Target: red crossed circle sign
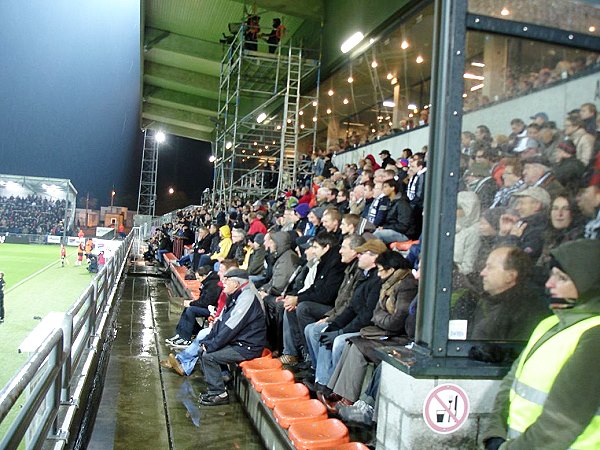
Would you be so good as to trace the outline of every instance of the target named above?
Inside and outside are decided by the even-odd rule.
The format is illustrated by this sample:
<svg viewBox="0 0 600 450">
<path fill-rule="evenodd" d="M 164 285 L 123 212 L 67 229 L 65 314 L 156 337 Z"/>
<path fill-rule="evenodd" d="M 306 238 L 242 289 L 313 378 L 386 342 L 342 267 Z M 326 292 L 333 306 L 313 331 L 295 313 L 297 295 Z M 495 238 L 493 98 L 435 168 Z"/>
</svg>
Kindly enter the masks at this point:
<svg viewBox="0 0 600 450">
<path fill-rule="evenodd" d="M 468 396 L 462 388 L 454 384 L 442 384 L 429 392 L 425 399 L 423 407 L 423 417 L 428 427 L 433 431 L 440 434 L 449 434 L 458 430 L 466 421 L 469 414 L 470 406 Z"/>
</svg>

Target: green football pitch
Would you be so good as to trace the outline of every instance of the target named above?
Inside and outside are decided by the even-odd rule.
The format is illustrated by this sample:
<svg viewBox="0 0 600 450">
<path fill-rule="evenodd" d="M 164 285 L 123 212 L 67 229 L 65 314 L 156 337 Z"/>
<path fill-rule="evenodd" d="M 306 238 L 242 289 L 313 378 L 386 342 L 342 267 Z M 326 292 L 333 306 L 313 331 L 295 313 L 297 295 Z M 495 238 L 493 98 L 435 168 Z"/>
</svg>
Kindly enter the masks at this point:
<svg viewBox="0 0 600 450">
<path fill-rule="evenodd" d="M 56 245 L 39 245 L 11 244 L 1 243 L 0 248 L 0 271 L 5 273 L 6 284 L 4 290 L 5 321 L 0 326 L 0 389 L 6 384 L 27 359 L 30 355 L 18 353 L 18 347 L 32 330 L 39 324 L 39 320 L 51 311 L 64 312 L 76 301 L 95 275 L 88 272 L 85 264 L 76 267 L 76 247 L 67 247 L 67 262 L 63 268 L 60 262 L 60 247 Z"/>
</svg>

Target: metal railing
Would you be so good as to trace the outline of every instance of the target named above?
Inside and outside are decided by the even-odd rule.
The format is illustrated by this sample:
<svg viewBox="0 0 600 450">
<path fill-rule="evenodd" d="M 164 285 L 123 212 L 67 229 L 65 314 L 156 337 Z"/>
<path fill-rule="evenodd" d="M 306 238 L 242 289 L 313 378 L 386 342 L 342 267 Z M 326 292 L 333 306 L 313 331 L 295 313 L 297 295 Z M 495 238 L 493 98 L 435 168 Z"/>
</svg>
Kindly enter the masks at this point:
<svg viewBox="0 0 600 450">
<path fill-rule="evenodd" d="M 0 442 L 0 449 L 11 449 L 22 448 L 23 439 L 25 449 L 51 448 L 60 450 L 69 442 L 70 430 L 79 408 L 85 406 L 87 399 L 81 397 L 88 379 L 94 375 L 91 370 L 97 360 L 97 352 L 107 325 L 120 278 L 124 270 L 130 250 L 139 237 L 140 228 L 134 228 L 111 258 L 94 278 L 90 285 L 64 315 L 63 322 L 53 329 L 18 372 L 0 392 L 0 425 L 13 412 L 18 411 Z"/>
</svg>

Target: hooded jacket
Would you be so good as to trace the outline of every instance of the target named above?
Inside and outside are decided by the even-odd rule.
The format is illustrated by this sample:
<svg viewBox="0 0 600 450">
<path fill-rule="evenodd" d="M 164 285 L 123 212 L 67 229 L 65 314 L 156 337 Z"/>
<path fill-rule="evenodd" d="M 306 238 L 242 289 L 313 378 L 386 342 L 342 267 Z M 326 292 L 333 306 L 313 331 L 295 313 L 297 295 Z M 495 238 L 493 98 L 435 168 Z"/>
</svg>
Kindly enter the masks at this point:
<svg viewBox="0 0 600 450">
<path fill-rule="evenodd" d="M 454 262 L 461 273 L 466 275 L 473 272 L 480 245 L 479 219 L 480 213 L 480 202 L 478 196 L 474 192 L 466 191 L 462 191 L 458 193 L 457 202 L 457 207 L 463 211 L 464 216 L 457 219 L 454 252 Z"/>
<path fill-rule="evenodd" d="M 271 295 L 277 296 L 281 294 L 287 285 L 289 280 L 299 263 L 299 256 L 291 250 L 291 241 L 290 234 L 286 232 L 276 232 L 269 235 L 275 244 L 276 249 L 273 258 L 272 275 L 270 281 L 260 289 Z"/>
<path fill-rule="evenodd" d="M 221 238 L 219 245 L 219 251 L 211 255 L 211 259 L 215 259 L 219 258 L 224 259 L 226 258 L 232 245 L 231 234 L 231 228 L 227 225 L 222 225 L 219 230 Z"/>
<path fill-rule="evenodd" d="M 565 363 L 556 377 L 545 401 L 542 413 L 526 431 L 516 438 L 505 442 L 500 446 L 500 450 L 559 449 L 568 448 L 583 431 L 600 406 L 600 360 L 597 356 L 600 339 L 600 326 L 596 326 L 582 334 L 572 355 Z M 542 337 L 532 351 L 552 337 L 574 324 L 588 318 L 600 315 L 600 240 L 578 240 L 566 243 L 551 251 L 561 269 L 573 280 L 579 295 L 571 308 L 553 310 L 559 319 L 559 323 Z M 491 419 L 483 434 L 483 441 L 496 437 L 505 439 L 507 431 L 507 416 L 509 401 L 509 394 L 520 359 L 515 362 L 500 386 L 493 408 Z"/>
</svg>

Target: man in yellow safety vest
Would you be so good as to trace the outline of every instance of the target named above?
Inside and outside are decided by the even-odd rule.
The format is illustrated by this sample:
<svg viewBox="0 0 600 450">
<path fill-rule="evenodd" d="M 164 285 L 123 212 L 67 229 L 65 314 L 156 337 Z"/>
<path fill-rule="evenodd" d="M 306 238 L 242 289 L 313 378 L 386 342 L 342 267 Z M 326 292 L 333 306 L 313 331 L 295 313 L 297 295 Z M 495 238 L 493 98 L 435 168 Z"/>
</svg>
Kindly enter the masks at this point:
<svg viewBox="0 0 600 450">
<path fill-rule="evenodd" d="M 566 243 L 551 251 L 554 261 L 546 286 L 554 302 L 552 306 L 555 315 L 543 320 L 534 331 L 526 347 L 503 381 L 496 397 L 492 418 L 483 434 L 483 444 L 487 450 L 535 450 L 600 449 L 600 240 L 582 240 Z"/>
</svg>

